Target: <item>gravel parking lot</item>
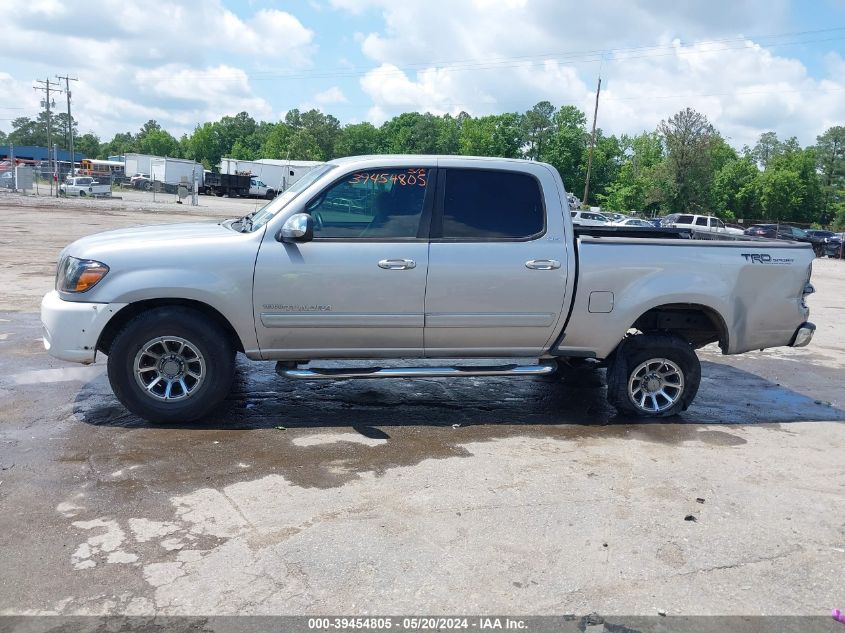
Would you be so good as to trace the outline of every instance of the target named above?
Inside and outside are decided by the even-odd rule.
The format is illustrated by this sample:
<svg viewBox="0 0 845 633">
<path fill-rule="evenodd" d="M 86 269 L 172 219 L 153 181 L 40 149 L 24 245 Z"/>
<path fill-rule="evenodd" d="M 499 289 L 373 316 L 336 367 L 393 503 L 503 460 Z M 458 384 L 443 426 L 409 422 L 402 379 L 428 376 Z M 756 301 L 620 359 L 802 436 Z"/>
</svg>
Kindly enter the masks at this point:
<svg viewBox="0 0 845 633">
<path fill-rule="evenodd" d="M 845 261 L 816 260 L 811 308 L 818 331 L 811 346 L 724 357 L 709 348 L 702 351 L 703 379 L 697 402 L 682 416 L 655 424 L 621 418 L 605 403 L 603 386 L 592 377 L 579 381 L 480 378 L 292 383 L 275 375 L 272 364 L 240 362 L 235 391 L 213 418 L 194 425 L 152 426 L 126 412 L 110 393 L 102 357 L 90 368 L 51 359 L 41 345 L 38 303 L 52 285 L 57 252 L 77 237 L 111 228 L 242 215 L 262 202 L 201 197 L 201 208 L 151 200 L 151 194 L 133 193 L 122 200 L 56 200 L 0 194 L 2 288 L 0 292 L 0 474 L 0 614 L 346 614 L 367 613 L 658 614 L 824 615 L 845 604 L 845 458 L 845 395 L 842 378 L 845 361 Z"/>
</svg>

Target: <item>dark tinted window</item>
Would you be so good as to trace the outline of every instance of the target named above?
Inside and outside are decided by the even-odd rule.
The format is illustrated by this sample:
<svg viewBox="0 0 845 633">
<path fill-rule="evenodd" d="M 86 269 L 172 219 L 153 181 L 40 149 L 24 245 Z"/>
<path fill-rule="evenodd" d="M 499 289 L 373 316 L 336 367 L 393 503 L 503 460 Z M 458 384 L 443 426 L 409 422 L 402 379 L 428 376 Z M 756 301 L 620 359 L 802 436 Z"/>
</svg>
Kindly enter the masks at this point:
<svg viewBox="0 0 845 633">
<path fill-rule="evenodd" d="M 448 169 L 446 177 L 444 205 L 442 223 L 442 236 L 446 238 L 468 238 L 480 239 L 525 238 L 542 233 L 544 226 L 544 211 L 539 184 L 534 178 L 526 174 L 492 170 Z"/>
<path fill-rule="evenodd" d="M 696 225 L 699 226 L 708 226 L 708 218 L 706 217 L 699 217 L 697 218 L 696 219 Z"/>
<path fill-rule="evenodd" d="M 331 187 L 308 207 L 307 211 L 314 219 L 314 238 L 360 238 L 405 239 L 417 237 L 428 181 L 428 170 L 424 168 L 404 169 L 377 169 L 354 173 Z"/>
<path fill-rule="evenodd" d="M 679 215 L 676 220 L 673 221 L 677 224 L 693 224 L 693 215 Z"/>
</svg>

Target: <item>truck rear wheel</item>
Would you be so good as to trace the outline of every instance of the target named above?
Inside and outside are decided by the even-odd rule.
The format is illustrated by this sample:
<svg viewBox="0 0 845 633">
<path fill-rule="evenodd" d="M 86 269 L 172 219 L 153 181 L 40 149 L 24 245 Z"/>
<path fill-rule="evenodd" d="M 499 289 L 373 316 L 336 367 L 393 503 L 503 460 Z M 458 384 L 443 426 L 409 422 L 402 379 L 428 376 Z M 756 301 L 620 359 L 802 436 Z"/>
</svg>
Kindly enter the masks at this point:
<svg viewBox="0 0 845 633">
<path fill-rule="evenodd" d="M 607 397 L 611 404 L 621 412 L 643 417 L 665 417 L 675 415 L 687 409 L 696 396 L 700 384 L 701 372 L 699 359 L 688 342 L 678 337 L 667 334 L 644 334 L 626 338 L 617 349 L 607 371 Z"/>
<path fill-rule="evenodd" d="M 267 191 L 265 195 L 265 199 L 270 200 L 274 199 L 276 195 L 274 189 L 273 191 L 272 189 Z"/>
<path fill-rule="evenodd" d="M 116 336 L 109 351 L 107 367 L 109 380 L 116 397 L 130 411 L 151 422 L 171 423 L 193 421 L 209 413 L 229 392 L 233 378 L 235 350 L 225 332 L 201 313 L 188 308 L 178 307 L 161 307 L 142 313 L 130 321 Z"/>
</svg>

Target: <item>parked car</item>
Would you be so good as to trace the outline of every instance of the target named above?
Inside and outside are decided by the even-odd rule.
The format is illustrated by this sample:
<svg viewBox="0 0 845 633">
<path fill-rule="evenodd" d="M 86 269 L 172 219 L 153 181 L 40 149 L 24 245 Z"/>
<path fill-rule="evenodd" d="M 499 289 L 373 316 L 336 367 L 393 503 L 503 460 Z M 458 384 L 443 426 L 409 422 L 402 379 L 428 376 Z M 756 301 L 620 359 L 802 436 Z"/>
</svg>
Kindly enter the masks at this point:
<svg viewBox="0 0 845 633">
<path fill-rule="evenodd" d="M 106 197 L 111 195 L 111 187 L 107 184 L 101 184 L 96 180 L 89 176 L 78 176 L 74 177 L 68 176 L 64 182 L 59 187 L 59 193 L 63 196 L 92 197 Z"/>
<path fill-rule="evenodd" d="M 133 188 L 138 189 L 142 189 L 148 191 L 152 188 L 152 181 L 149 174 L 145 174 L 137 173 L 132 176 L 129 181 L 129 185 Z"/>
<path fill-rule="evenodd" d="M 616 221 L 612 223 L 615 226 L 638 227 L 654 228 L 654 225 L 650 222 L 646 220 L 638 218 L 630 218 L 630 217 L 620 221 Z"/>
<path fill-rule="evenodd" d="M 250 181 L 249 194 L 252 197 L 256 197 L 271 200 L 276 197 L 276 190 L 266 185 L 260 178 L 252 177 Z"/>
<path fill-rule="evenodd" d="M 700 231 L 716 232 L 739 235 L 743 234 L 742 229 L 735 229 L 727 227 L 722 220 L 714 216 L 710 216 L 693 214 L 678 214 L 675 218 L 670 221 L 664 220 L 662 226 L 670 226 L 676 228 L 685 228 Z"/>
<path fill-rule="evenodd" d="M 0 188 L 4 188 L 13 189 L 15 185 L 14 172 L 10 171 L 7 171 L 0 173 Z"/>
<path fill-rule="evenodd" d="M 819 238 L 823 240 L 836 237 L 838 236 L 835 232 L 826 230 L 809 229 L 804 231 L 811 237 Z"/>
<path fill-rule="evenodd" d="M 45 346 L 56 358 L 92 364 L 99 352 L 107 355 L 107 374 L 115 395 L 131 412 L 153 421 L 182 423 L 209 414 L 226 396 L 232 386 L 237 351 L 254 360 L 277 361 L 278 373 L 292 380 L 492 376 L 543 376 L 591 358 L 608 368 L 608 398 L 622 413 L 643 416 L 671 416 L 688 408 L 698 389 L 702 370 L 695 349 L 716 341 L 725 355 L 772 347 L 808 345 L 814 332 L 804 298 L 810 291 L 812 252 L 807 244 L 771 241 L 689 240 L 668 231 L 655 240 L 651 231 L 617 240 L 573 228 L 560 175 L 553 166 L 540 162 L 451 156 L 371 156 L 339 159 L 314 168 L 273 201 L 242 218 L 115 230 L 74 241 L 59 254 L 55 288 L 43 298 L 41 313 Z M 505 357 L 538 359 L 529 364 L 380 367 L 377 359 L 440 358 L 492 359 Z M 345 367 L 301 366 L 322 359 L 355 361 Z"/>
<path fill-rule="evenodd" d="M 605 226 L 611 224 L 611 220 L 603 214 L 597 212 L 586 210 L 579 210 L 575 211 L 571 211 L 571 215 L 572 223 L 576 225 L 589 226 Z"/>
<path fill-rule="evenodd" d="M 613 224 L 629 218 L 630 216 L 623 214 L 614 212 L 610 212 L 602 211 L 601 214 L 608 218 Z"/>
<path fill-rule="evenodd" d="M 823 256 L 825 253 L 824 240 L 810 235 L 804 230 L 787 224 L 758 224 L 752 226 L 745 230 L 745 235 L 757 237 L 764 237 L 772 239 L 778 239 L 795 241 L 799 242 L 810 243 L 816 256 Z"/>
<path fill-rule="evenodd" d="M 831 237 L 825 239 L 824 246 L 825 255 L 829 257 L 838 258 L 843 258 L 843 242 L 845 242 L 845 234 L 835 234 Z"/>
<path fill-rule="evenodd" d="M 659 222 L 659 226 L 663 227 L 667 227 L 671 226 L 674 222 L 681 214 L 676 213 L 674 214 L 669 214 L 660 218 L 658 218 Z"/>
</svg>

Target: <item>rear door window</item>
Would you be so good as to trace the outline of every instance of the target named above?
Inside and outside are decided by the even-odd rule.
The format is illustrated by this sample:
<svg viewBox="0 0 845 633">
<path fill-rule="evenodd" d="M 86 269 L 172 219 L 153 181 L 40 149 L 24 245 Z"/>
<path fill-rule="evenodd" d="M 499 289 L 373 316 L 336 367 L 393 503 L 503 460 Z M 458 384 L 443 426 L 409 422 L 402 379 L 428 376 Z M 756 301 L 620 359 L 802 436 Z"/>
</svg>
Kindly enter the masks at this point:
<svg viewBox="0 0 845 633">
<path fill-rule="evenodd" d="M 469 169 L 447 169 L 443 194 L 442 215 L 432 237 L 457 240 L 493 240 L 526 239 L 538 236 L 543 233 L 545 225 L 545 212 L 539 182 L 530 174 L 497 170 Z"/>
<path fill-rule="evenodd" d="M 706 217 L 697 217 L 695 222 L 696 226 L 708 226 L 708 218 Z"/>
<path fill-rule="evenodd" d="M 691 215 L 679 215 L 673 223 L 680 224 L 693 224 L 694 217 Z"/>
</svg>

